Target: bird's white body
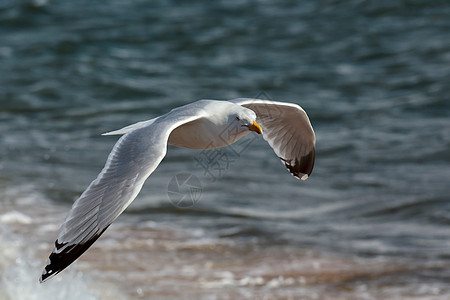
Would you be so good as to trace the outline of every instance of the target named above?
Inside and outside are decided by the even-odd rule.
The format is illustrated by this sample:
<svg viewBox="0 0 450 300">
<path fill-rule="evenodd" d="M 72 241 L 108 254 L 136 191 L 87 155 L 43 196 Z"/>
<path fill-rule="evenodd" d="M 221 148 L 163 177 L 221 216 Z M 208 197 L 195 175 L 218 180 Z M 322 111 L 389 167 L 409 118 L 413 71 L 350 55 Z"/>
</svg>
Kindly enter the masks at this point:
<svg viewBox="0 0 450 300">
<path fill-rule="evenodd" d="M 252 131 L 262 134 L 264 139 L 269 143 L 284 164 L 295 177 L 306 180 L 312 171 L 314 163 L 315 136 L 307 115 L 301 107 L 295 104 L 243 98 L 229 101 L 201 100 L 172 110 L 166 114 L 151 120 L 140 122 L 103 135 L 122 135 L 113 148 L 103 169 L 97 177 L 74 203 L 59 231 L 55 245 L 40 279 L 41 282 L 57 274 L 73 262 L 93 244 L 108 227 L 128 206 L 137 196 L 146 180 L 157 167 L 166 154 L 168 145 L 197 149 L 209 149 L 227 146 L 237 141 Z"/>
<path fill-rule="evenodd" d="M 218 109 L 217 114 L 207 114 L 203 117 L 184 124 L 174 129 L 170 135 L 167 144 L 175 146 L 203 150 L 224 147 L 232 144 L 246 135 L 251 132 L 246 127 L 237 127 L 233 126 L 236 116 L 243 120 L 245 117 L 255 120 L 256 116 L 254 112 L 249 109 L 243 108 L 236 104 L 224 101 L 218 102 L 219 101 L 211 102 L 208 100 L 201 100 L 196 102 L 202 110 L 209 111 L 213 103 L 215 105 L 214 109 Z M 229 111 L 228 115 L 223 114 L 224 111 Z"/>
</svg>

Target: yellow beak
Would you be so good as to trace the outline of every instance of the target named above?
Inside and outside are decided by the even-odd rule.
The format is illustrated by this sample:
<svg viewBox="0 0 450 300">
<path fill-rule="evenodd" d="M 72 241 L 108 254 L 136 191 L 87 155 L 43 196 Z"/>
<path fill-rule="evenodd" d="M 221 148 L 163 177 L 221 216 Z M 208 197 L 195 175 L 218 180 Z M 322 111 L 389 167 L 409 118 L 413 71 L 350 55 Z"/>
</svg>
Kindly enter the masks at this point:
<svg viewBox="0 0 450 300">
<path fill-rule="evenodd" d="M 259 124 L 257 124 L 254 120 L 253 124 L 249 125 L 243 125 L 248 127 L 250 131 L 253 131 L 259 134 L 263 134 L 262 129 Z"/>
</svg>

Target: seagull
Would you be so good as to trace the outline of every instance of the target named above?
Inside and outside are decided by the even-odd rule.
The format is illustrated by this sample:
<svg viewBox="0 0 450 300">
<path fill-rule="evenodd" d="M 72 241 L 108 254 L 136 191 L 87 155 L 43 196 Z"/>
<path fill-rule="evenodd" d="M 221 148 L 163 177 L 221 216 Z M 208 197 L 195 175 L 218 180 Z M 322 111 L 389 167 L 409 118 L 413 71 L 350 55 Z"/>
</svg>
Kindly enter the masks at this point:
<svg viewBox="0 0 450 300">
<path fill-rule="evenodd" d="M 130 204 L 137 196 L 146 180 L 154 171 L 166 155 L 168 145 L 202 150 L 223 147 L 234 143 L 251 132 L 255 132 L 262 135 L 292 175 L 301 180 L 306 180 L 312 172 L 315 158 L 315 134 L 305 111 L 297 104 L 249 98 L 239 98 L 230 101 L 201 100 L 176 108 L 165 114 L 150 120 L 139 122 L 102 135 L 121 135 L 110 153 L 103 169 L 74 203 L 60 228 L 52 251 L 40 278 L 40 282 L 44 282 L 66 268 L 85 252 L 104 232 L 111 224 Z"/>
</svg>

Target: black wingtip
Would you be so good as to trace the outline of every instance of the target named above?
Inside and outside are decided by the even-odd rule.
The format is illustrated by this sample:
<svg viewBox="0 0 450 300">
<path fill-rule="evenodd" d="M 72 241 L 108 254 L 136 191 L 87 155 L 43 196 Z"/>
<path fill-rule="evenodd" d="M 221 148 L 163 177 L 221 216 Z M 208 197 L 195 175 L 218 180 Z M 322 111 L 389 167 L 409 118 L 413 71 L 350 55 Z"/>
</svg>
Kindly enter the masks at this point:
<svg viewBox="0 0 450 300">
<path fill-rule="evenodd" d="M 56 275 L 62 271 L 75 261 L 79 257 L 94 243 L 109 226 L 108 226 L 100 232 L 96 234 L 90 239 L 84 243 L 68 245 L 68 243 L 60 243 L 56 239 L 54 248 L 41 275 L 39 280 L 41 283 Z"/>
<path fill-rule="evenodd" d="M 281 158 L 280 158 L 284 163 L 286 167 L 290 172 L 292 175 L 302 180 L 306 180 L 310 175 L 312 172 L 314 166 L 315 158 L 315 151 L 313 148 L 311 152 L 310 152 L 306 155 L 301 157 L 300 160 L 296 158 L 292 160 L 288 160 Z"/>
<path fill-rule="evenodd" d="M 83 244 L 67 246 L 67 243 L 58 243 L 58 241 L 55 241 L 55 245 L 53 250 L 42 273 L 39 281 L 42 283 L 54 276 L 63 270 L 79 257 L 82 254 L 77 251 L 70 253 L 72 251 L 83 246 Z"/>
</svg>

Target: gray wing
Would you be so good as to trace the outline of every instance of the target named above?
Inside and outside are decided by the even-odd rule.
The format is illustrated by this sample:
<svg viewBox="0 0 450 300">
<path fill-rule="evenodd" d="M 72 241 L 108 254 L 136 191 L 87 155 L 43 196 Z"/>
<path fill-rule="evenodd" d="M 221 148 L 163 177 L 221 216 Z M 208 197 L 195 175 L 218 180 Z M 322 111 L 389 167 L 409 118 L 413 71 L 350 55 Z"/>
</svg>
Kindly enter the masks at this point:
<svg viewBox="0 0 450 300">
<path fill-rule="evenodd" d="M 291 103 L 279 102 L 265 100 L 244 98 L 240 98 L 229 101 L 253 110 L 257 116 L 256 122 L 263 128 L 263 137 L 273 149 L 294 177 L 306 180 L 311 173 L 313 169 L 315 157 L 315 134 L 308 117 L 306 113 L 300 106 Z"/>
<path fill-rule="evenodd" d="M 88 249 L 135 198 L 140 191 L 145 181 L 157 167 L 166 154 L 168 137 L 174 128 L 201 117 L 188 110 L 174 110 L 160 117 L 149 125 L 127 133 L 120 138 L 113 148 L 102 171 L 75 202 L 72 207 L 59 231 L 55 245 L 40 279 L 42 282 L 59 273 L 73 262 Z"/>
</svg>

